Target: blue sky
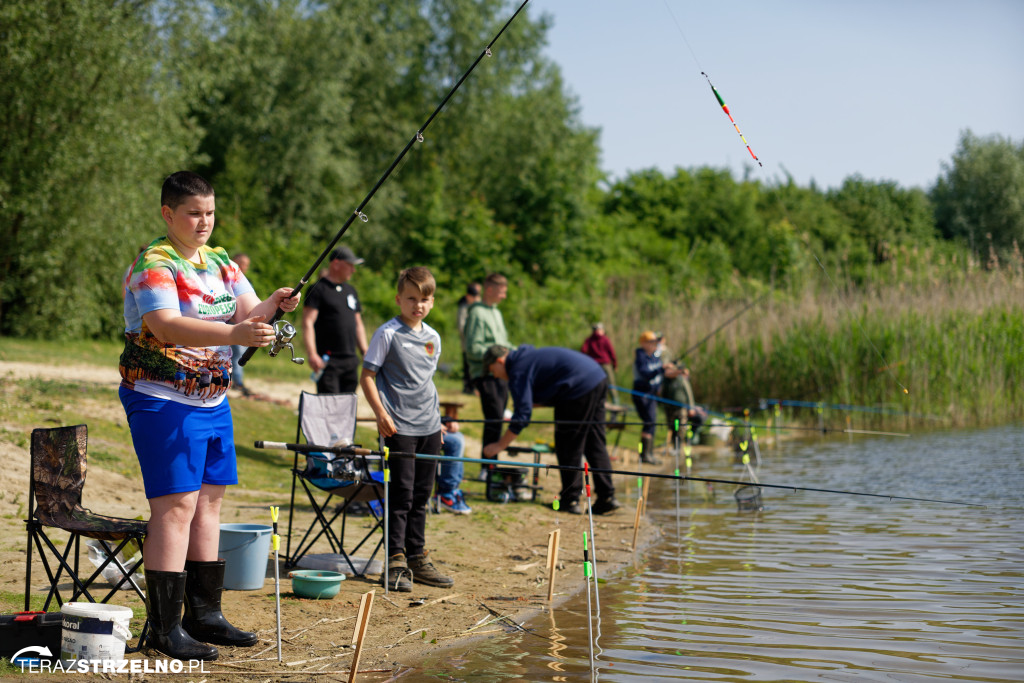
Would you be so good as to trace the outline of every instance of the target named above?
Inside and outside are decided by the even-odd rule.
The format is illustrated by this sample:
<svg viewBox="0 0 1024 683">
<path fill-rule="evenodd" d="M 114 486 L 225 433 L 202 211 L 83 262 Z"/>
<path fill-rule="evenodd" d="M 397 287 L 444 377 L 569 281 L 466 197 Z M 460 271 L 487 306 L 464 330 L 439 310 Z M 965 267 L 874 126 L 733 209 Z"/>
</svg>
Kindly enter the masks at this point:
<svg viewBox="0 0 1024 683">
<path fill-rule="evenodd" d="M 1024 137 L 1024 0 L 761 0 L 530 0 L 528 10 L 534 18 L 546 12 L 554 21 L 546 54 L 561 67 L 569 91 L 578 97 L 584 124 L 601 128 L 602 167 L 614 177 L 654 166 L 669 174 L 677 167 L 729 167 L 738 178 L 754 163 L 700 73 L 707 71 L 764 168 L 753 165 L 752 177 L 769 182 L 782 180 L 787 172 L 802 186 L 814 180 L 820 188 L 837 187 L 850 174 L 928 189 L 954 154 L 961 131 L 968 128 L 978 135 L 1000 134 L 1019 143 Z"/>
</svg>

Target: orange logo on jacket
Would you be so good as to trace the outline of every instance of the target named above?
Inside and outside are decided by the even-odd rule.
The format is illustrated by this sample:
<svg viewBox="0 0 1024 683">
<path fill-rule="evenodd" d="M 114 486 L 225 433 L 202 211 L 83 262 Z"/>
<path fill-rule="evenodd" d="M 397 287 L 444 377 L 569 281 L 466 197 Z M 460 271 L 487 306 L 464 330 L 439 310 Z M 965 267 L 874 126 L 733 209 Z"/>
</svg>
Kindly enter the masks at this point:
<svg viewBox="0 0 1024 683">
<path fill-rule="evenodd" d="M 433 356 L 435 352 L 435 344 L 432 342 L 425 342 L 424 348 L 428 356 Z"/>
</svg>

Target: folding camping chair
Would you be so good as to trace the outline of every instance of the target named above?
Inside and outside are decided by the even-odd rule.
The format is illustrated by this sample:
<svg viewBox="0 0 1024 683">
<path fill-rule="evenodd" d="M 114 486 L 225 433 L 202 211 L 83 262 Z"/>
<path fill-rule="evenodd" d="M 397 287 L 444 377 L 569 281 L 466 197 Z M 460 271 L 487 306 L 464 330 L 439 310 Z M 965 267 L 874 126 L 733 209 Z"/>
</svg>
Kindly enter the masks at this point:
<svg viewBox="0 0 1024 683">
<path fill-rule="evenodd" d="M 342 556 L 355 576 L 363 576 L 384 543 L 383 526 L 383 485 L 381 472 L 371 473 L 369 463 L 374 460 L 380 462 L 379 456 L 338 456 L 327 453 L 295 453 L 285 565 L 287 569 L 296 566 L 321 537 L 325 538 L 333 552 Z M 302 392 L 299 405 L 299 416 L 296 442 L 330 446 L 347 439 L 350 444 L 355 435 L 357 402 L 356 394 L 314 394 Z M 344 549 L 345 532 L 351 507 L 356 502 L 366 504 L 373 523 L 368 532 L 349 550 Z M 314 512 L 314 518 L 292 552 L 292 530 L 296 507 L 295 494 L 299 483 L 302 487 Z M 380 538 L 365 565 L 358 571 L 351 558 L 379 531 Z M 343 499 L 332 512 L 329 506 L 335 497 Z M 336 533 L 333 525 L 340 517 L 340 530 Z M 324 493 L 328 494 L 321 502 L 316 498 Z M 300 454 L 305 460 L 304 467 L 299 464 Z"/>
<path fill-rule="evenodd" d="M 56 598 L 58 606 L 64 603 L 58 586 L 65 572 L 74 584 L 70 602 L 84 597 L 91 602 L 97 602 L 88 589 L 110 564 L 115 566 L 121 578 L 100 601 L 106 603 L 126 581 L 141 599 L 146 597 L 134 577 L 142 564 L 141 549 L 147 530 L 147 522 L 97 514 L 83 507 L 81 502 L 87 467 L 87 425 L 80 425 L 33 430 L 31 436 L 31 454 L 29 506 L 26 564 L 25 609 L 29 611 L 33 542 L 37 550 L 48 578 L 50 587 L 43 610 L 47 611 L 52 600 Z M 81 537 L 97 540 L 106 555 L 100 566 L 83 580 L 79 570 L 79 547 Z M 140 559 L 126 566 L 117 558 L 134 541 L 140 552 Z M 69 539 L 62 550 L 47 535 L 46 527 L 69 532 Z M 57 563 L 52 568 L 48 553 Z"/>
</svg>

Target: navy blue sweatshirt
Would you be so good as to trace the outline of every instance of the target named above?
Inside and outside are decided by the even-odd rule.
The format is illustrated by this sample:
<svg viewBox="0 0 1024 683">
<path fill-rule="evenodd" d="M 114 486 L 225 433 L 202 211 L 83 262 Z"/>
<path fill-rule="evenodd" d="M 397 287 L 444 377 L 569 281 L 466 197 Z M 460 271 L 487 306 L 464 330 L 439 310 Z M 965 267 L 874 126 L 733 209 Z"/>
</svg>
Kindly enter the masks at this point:
<svg viewBox="0 0 1024 683">
<path fill-rule="evenodd" d="M 548 347 L 536 348 L 528 344 L 524 344 L 509 352 L 505 365 L 508 376 L 509 389 L 515 408 L 509 430 L 517 435 L 529 424 L 533 405 L 555 406 L 559 402 L 581 398 L 596 388 L 608 376 L 598 363 L 581 352 L 561 347 Z"/>
</svg>

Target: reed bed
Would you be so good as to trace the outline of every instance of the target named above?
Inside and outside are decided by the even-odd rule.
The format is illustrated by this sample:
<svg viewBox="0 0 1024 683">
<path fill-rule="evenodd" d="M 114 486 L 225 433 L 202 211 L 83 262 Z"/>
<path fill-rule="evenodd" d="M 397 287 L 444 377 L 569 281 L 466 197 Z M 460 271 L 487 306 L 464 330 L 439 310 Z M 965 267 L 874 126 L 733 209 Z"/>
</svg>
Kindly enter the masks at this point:
<svg viewBox="0 0 1024 683">
<path fill-rule="evenodd" d="M 725 300 L 708 297 L 674 298 L 639 305 L 631 292 L 607 302 L 604 314 L 621 357 L 620 379 L 625 382 L 638 332 L 646 328 L 664 332 L 671 359 L 692 347 L 722 324 L 727 325 L 687 356 L 698 401 L 717 407 L 758 409 L 759 399 L 770 398 L 867 406 L 882 412 L 857 414 L 857 424 L 921 427 L 939 424 L 958 426 L 1004 423 L 1024 417 L 1021 383 L 1024 377 L 1024 279 L 1019 261 L 986 270 L 971 262 L 936 262 L 933 255 L 907 252 L 878 268 L 874 278 L 856 289 L 842 287 L 843 280 L 823 276 L 817 284 L 797 292 L 776 291 L 730 323 L 726 322 L 761 293 L 755 291 L 744 299 Z M 913 269 L 913 260 L 926 266 Z"/>
</svg>

